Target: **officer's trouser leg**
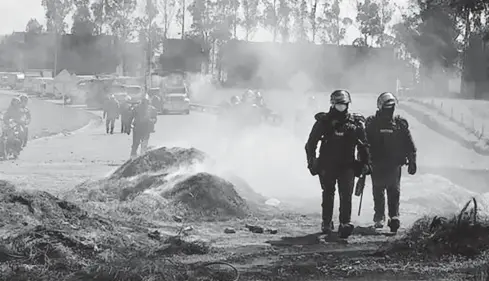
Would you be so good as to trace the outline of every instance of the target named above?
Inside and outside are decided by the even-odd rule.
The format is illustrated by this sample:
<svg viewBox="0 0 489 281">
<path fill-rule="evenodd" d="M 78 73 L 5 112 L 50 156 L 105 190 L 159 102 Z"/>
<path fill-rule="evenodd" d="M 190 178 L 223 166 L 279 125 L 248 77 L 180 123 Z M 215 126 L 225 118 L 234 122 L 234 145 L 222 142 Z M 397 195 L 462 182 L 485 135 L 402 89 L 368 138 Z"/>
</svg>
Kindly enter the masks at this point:
<svg viewBox="0 0 489 281">
<path fill-rule="evenodd" d="M 389 206 L 389 213 L 394 215 L 394 213 L 398 214 L 399 199 L 400 193 L 400 184 L 401 166 L 396 166 L 394 167 L 373 167 L 371 178 L 372 178 L 373 193 L 374 203 L 374 222 L 379 222 L 385 220 L 385 192 L 387 191 L 388 202 Z"/>
<path fill-rule="evenodd" d="M 375 181 L 372 175 L 372 181 L 373 183 L 372 188 L 374 204 L 374 216 L 373 221 L 376 222 L 381 222 L 385 220 L 385 185 L 381 185 L 377 183 L 375 183 Z"/>
<path fill-rule="evenodd" d="M 142 135 L 141 144 L 141 154 L 144 154 L 147 150 L 149 139 L 150 134 L 149 132 L 145 132 L 143 136 Z"/>
<path fill-rule="evenodd" d="M 115 118 L 112 118 L 110 121 L 110 134 L 113 134 L 114 129 L 115 125 Z"/>
<path fill-rule="evenodd" d="M 399 217 L 399 211 L 400 191 L 401 169 L 401 167 L 397 167 L 399 168 L 394 169 L 391 176 L 392 177 L 390 182 L 387 186 L 386 191 L 387 189 L 387 194 L 388 212 L 389 218 Z"/>
<path fill-rule="evenodd" d="M 123 133 L 125 133 L 125 123 L 123 118 L 121 116 L 121 128 L 120 132 Z"/>
<path fill-rule="evenodd" d="M 332 221 L 334 204 L 336 177 L 329 171 L 319 173 L 319 178 L 322 190 L 322 220 L 324 225 L 329 225 Z"/>
<path fill-rule="evenodd" d="M 352 196 L 354 188 L 354 178 L 355 180 L 354 171 L 352 168 L 348 168 L 341 171 L 338 176 L 338 191 L 340 199 L 340 204 L 339 208 L 340 214 L 339 219 L 341 224 L 346 224 L 350 223 L 351 219 L 352 201 Z"/>
<path fill-rule="evenodd" d="M 133 139 L 131 151 L 131 157 L 133 156 L 137 156 L 137 151 L 141 141 L 141 132 L 140 132 L 137 130 L 133 130 Z"/>
<path fill-rule="evenodd" d="M 28 128 L 26 125 L 24 128 L 23 142 L 22 147 L 25 147 L 27 143 L 28 139 Z"/>
<path fill-rule="evenodd" d="M 111 121 L 107 116 L 105 124 L 106 126 L 106 132 L 108 135 L 110 128 L 110 121 Z"/>
</svg>

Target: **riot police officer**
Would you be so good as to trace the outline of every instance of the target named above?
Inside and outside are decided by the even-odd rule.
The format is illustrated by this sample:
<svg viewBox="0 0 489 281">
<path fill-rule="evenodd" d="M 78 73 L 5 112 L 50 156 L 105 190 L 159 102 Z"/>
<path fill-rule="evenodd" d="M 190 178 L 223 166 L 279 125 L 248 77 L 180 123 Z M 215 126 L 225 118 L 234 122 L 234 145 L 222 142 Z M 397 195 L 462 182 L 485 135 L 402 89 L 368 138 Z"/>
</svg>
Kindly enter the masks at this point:
<svg viewBox="0 0 489 281">
<path fill-rule="evenodd" d="M 407 120 L 398 115 L 394 116 L 395 107 L 397 102 L 396 98 L 392 93 L 384 92 L 377 99 L 377 110 L 376 114 L 368 117 L 366 121 L 366 126 L 367 138 L 371 146 L 372 178 L 374 205 L 374 222 L 376 228 L 383 228 L 385 220 L 385 192 L 387 192 L 388 213 L 389 217 L 388 225 L 391 231 L 396 233 L 400 226 L 399 213 L 400 190 L 401 168 L 403 165 L 408 164 L 408 173 L 414 175 L 417 169 L 416 158 L 416 148 L 409 129 L 409 125 Z"/>
<path fill-rule="evenodd" d="M 131 157 L 137 156 L 137 151 L 140 145 L 142 154 L 146 152 L 150 135 L 154 130 L 155 125 L 157 121 L 157 109 L 150 104 L 149 97 L 147 94 L 143 94 L 143 96 L 140 103 L 134 107 L 129 123 L 133 125 L 133 141 L 131 149 Z"/>
<path fill-rule="evenodd" d="M 322 190 L 322 233 L 329 234 L 334 229 L 332 220 L 335 190 L 336 183 L 338 183 L 338 191 L 340 199 L 340 208 L 338 233 L 341 238 L 346 238 L 350 236 L 353 230 L 351 222 L 352 196 L 355 176 L 369 173 L 369 152 L 364 127 L 365 118 L 361 115 L 348 113 L 348 108 L 352 98 L 347 90 L 336 90 L 331 94 L 330 99 L 331 106 L 329 112 L 320 112 L 315 115 L 316 122 L 313 126 L 305 147 L 307 156 L 308 168 L 313 176 L 318 174 Z M 319 140 L 321 143 L 319 157 L 316 157 L 316 150 Z M 358 159 L 354 158 L 356 148 L 358 152 Z"/>
</svg>

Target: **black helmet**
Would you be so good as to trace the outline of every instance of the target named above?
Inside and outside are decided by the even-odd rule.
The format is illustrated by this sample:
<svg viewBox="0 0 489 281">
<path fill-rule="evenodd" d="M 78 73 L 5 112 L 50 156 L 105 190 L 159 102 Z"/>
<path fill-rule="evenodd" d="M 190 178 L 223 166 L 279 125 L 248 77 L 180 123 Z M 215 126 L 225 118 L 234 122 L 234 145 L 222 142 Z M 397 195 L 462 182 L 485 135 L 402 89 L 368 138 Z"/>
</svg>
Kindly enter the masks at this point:
<svg viewBox="0 0 489 281">
<path fill-rule="evenodd" d="M 339 104 L 347 104 L 351 103 L 351 97 L 349 92 L 345 90 L 335 90 L 330 96 L 330 102 L 332 105 Z"/>
<path fill-rule="evenodd" d="M 392 93 L 388 92 L 383 92 L 385 93 L 380 94 L 377 100 L 377 107 L 379 110 L 386 107 L 393 107 L 397 103 L 397 99 Z"/>
</svg>

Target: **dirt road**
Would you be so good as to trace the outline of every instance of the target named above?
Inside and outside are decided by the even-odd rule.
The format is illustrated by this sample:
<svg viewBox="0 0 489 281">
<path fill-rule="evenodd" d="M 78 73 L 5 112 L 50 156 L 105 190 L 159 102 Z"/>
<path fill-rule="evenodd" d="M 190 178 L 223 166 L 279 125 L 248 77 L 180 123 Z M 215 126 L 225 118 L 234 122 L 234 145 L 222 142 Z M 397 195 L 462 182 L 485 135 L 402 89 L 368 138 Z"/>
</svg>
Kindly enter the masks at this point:
<svg viewBox="0 0 489 281">
<path fill-rule="evenodd" d="M 309 175 L 304 167 L 303 143 L 281 128 L 263 128 L 247 132 L 236 133 L 231 137 L 221 138 L 223 131 L 218 129 L 215 116 L 193 112 L 189 115 L 173 115 L 159 116 L 156 133 L 151 136 L 150 146 L 168 146 L 195 147 L 207 152 L 225 169 L 233 171 L 246 180 L 258 192 L 291 204 L 305 211 L 317 213 L 320 205 L 318 181 Z M 123 134 L 106 135 L 103 125 L 98 123 L 68 134 L 33 140 L 23 152 L 17 161 L 0 163 L 1 178 L 9 180 L 26 189 L 45 190 L 55 194 L 67 192 L 81 181 L 103 177 L 130 157 L 131 136 Z M 459 168 L 460 164 L 477 168 L 487 162 L 487 158 L 477 158 L 472 151 L 460 147 L 454 142 L 430 130 L 425 126 L 408 117 L 419 148 L 420 175 L 403 178 L 402 210 L 404 227 L 426 213 L 456 211 L 474 192 L 453 184 L 445 178 L 431 174 L 423 174 L 423 167 L 444 167 Z M 233 250 L 247 248 L 242 252 L 246 255 L 235 261 L 251 272 L 249 280 L 259 280 L 257 269 L 265 268 L 276 262 L 267 255 L 270 250 L 265 241 L 275 237 L 264 235 L 223 237 L 221 233 L 224 226 L 240 227 L 242 221 L 216 225 L 209 235 L 227 247 L 233 245 Z M 354 255 L 371 250 L 368 245 L 376 246 L 379 241 L 385 241 L 385 237 L 373 237 L 366 240 L 352 237 L 351 244 L 360 243 L 360 249 L 355 250 L 351 246 L 325 245 L 302 246 L 277 250 L 280 254 L 282 270 L 286 263 L 302 262 L 305 269 L 316 265 L 317 261 L 314 253 L 323 252 L 318 256 L 325 258 L 333 252 L 343 251 L 339 260 L 348 259 L 348 253 Z M 314 233 L 319 229 L 319 219 L 315 214 L 306 218 L 279 218 L 269 225 L 279 228 L 280 235 L 296 236 Z M 365 195 L 362 216 L 353 218 L 355 224 L 370 225 L 373 207 L 370 196 Z M 356 99 L 355 103 L 365 107 L 356 109 L 365 114 L 373 112 L 372 98 Z M 393 277 L 392 273 L 387 273 L 386 280 Z M 353 205 L 359 204 L 356 197 Z M 349 271 L 337 268 L 331 270 Z M 377 274 L 374 280 L 380 280 Z"/>
</svg>

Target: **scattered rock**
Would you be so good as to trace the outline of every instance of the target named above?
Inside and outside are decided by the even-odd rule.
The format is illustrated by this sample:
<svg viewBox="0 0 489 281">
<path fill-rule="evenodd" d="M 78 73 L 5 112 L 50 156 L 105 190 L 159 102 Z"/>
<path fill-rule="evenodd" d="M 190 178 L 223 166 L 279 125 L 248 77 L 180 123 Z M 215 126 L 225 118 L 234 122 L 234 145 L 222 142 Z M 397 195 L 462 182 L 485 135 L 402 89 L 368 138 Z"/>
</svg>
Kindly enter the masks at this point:
<svg viewBox="0 0 489 281">
<path fill-rule="evenodd" d="M 173 215 L 172 218 L 175 222 L 181 223 L 183 220 L 183 218 L 179 216 Z"/>
<path fill-rule="evenodd" d="M 278 230 L 276 229 L 267 229 L 266 232 L 270 234 L 277 234 L 278 232 Z"/>
<path fill-rule="evenodd" d="M 264 233 L 264 228 L 259 226 L 250 225 L 246 224 L 245 227 L 249 229 L 248 230 L 252 232 L 253 233 L 257 233 L 261 234 Z"/>
<path fill-rule="evenodd" d="M 224 231 L 224 233 L 228 234 L 232 234 L 236 233 L 236 230 L 233 228 L 225 228 Z"/>
<path fill-rule="evenodd" d="M 160 240 L 161 236 L 160 232 L 157 230 L 154 231 L 149 233 L 148 232 L 148 237 L 149 237 L 156 240 Z"/>
</svg>

